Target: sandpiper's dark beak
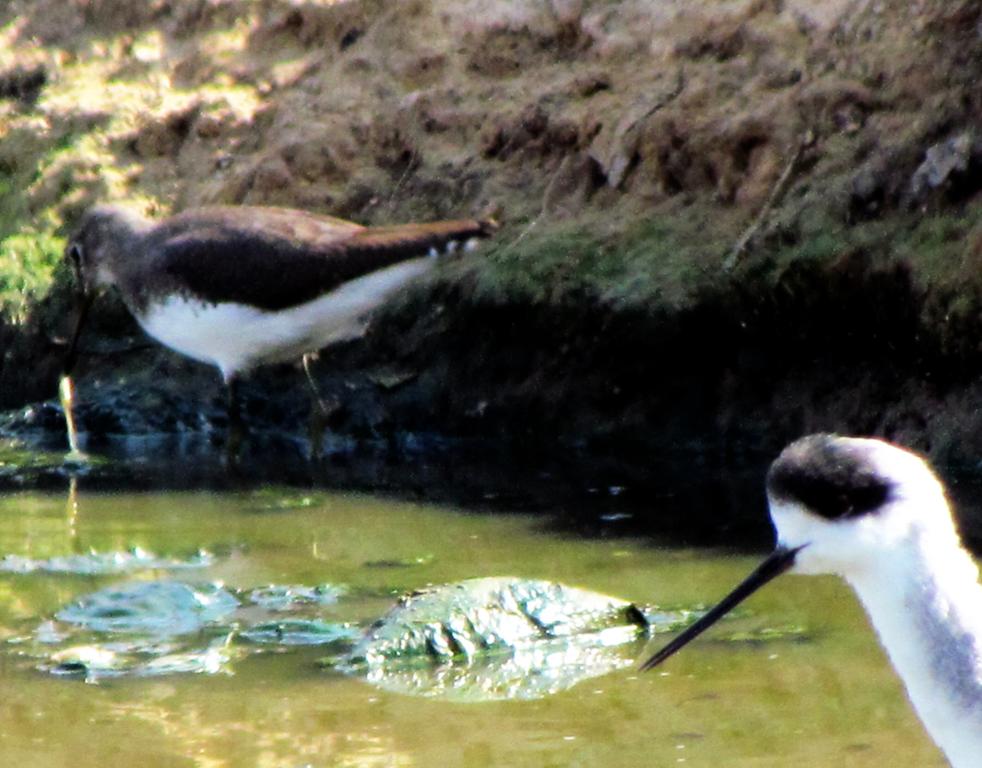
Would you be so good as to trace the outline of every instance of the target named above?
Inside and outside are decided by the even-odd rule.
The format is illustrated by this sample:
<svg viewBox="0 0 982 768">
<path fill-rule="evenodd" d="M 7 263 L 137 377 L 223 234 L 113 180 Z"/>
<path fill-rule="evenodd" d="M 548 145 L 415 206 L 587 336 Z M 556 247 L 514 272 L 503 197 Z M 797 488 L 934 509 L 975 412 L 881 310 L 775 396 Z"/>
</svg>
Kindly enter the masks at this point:
<svg viewBox="0 0 982 768">
<path fill-rule="evenodd" d="M 78 342 L 90 307 L 94 299 L 94 294 L 88 294 L 81 291 L 76 296 L 76 318 L 67 353 L 64 359 L 62 369 L 62 376 L 70 375 L 76 363 Z"/>
<path fill-rule="evenodd" d="M 95 291 L 87 290 L 82 267 L 82 248 L 76 243 L 71 243 L 66 250 L 65 259 L 71 268 L 75 287 L 75 305 L 76 317 L 67 352 L 62 365 L 62 376 L 69 376 L 77 361 L 77 345 L 90 307 L 95 297 Z"/>
<path fill-rule="evenodd" d="M 673 655 L 715 623 L 740 603 L 769 582 L 792 567 L 797 553 L 804 547 L 788 548 L 779 546 L 740 584 L 728 595 L 715 606 L 644 663 L 640 669 L 645 670 L 652 669 Z"/>
</svg>

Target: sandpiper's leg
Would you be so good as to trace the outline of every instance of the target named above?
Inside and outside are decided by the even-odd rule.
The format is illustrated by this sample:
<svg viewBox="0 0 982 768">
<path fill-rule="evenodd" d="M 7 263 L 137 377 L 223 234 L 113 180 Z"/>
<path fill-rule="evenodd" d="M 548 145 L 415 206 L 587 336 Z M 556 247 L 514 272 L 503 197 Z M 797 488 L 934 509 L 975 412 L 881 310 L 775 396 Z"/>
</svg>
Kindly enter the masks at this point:
<svg viewBox="0 0 982 768">
<path fill-rule="evenodd" d="M 311 460 L 320 460 L 323 438 L 330 418 L 338 409 L 338 404 L 335 400 L 327 401 L 322 396 L 312 372 L 311 367 L 313 361 L 316 357 L 316 353 L 305 353 L 302 358 L 302 363 L 305 376 L 311 391 L 312 398 L 309 422 L 309 437 L 311 449 Z"/>
<path fill-rule="evenodd" d="M 242 419 L 238 377 L 234 375 L 226 378 L 227 412 L 227 422 L 226 457 L 229 463 L 233 464 L 237 462 L 245 434 L 245 427 Z"/>
</svg>

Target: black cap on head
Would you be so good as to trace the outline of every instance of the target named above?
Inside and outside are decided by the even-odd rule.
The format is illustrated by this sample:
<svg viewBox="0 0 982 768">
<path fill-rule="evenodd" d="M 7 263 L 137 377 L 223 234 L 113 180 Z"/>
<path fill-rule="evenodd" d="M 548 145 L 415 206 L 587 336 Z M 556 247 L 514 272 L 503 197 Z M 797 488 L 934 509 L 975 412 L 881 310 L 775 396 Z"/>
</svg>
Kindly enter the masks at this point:
<svg viewBox="0 0 982 768">
<path fill-rule="evenodd" d="M 767 475 L 767 493 L 776 500 L 799 503 L 814 513 L 830 520 L 860 516 L 875 511 L 891 498 L 894 484 L 877 472 L 868 450 L 861 445 L 832 434 L 818 434 L 802 438 L 789 445 L 772 464 Z"/>
</svg>

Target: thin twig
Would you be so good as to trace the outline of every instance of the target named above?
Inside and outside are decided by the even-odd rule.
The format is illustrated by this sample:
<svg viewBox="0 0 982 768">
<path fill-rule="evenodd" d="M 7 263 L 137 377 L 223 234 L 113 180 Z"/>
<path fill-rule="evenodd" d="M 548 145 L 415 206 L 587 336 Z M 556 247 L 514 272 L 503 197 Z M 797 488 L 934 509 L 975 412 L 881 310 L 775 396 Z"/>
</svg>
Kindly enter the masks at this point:
<svg viewBox="0 0 982 768">
<path fill-rule="evenodd" d="M 631 161 L 625 161 L 620 169 L 614 170 L 618 156 L 626 157 L 634 153 L 637 140 L 637 128 L 652 116 L 677 98 L 685 88 L 686 84 L 685 69 L 679 66 L 676 77 L 676 83 L 671 91 L 663 95 L 636 117 L 625 125 L 619 125 L 616 129 L 611 141 L 610 156 L 604 170 L 607 176 L 607 185 L 615 189 L 620 188 L 627 175 Z"/>
<path fill-rule="evenodd" d="M 502 247 L 501 252 L 506 252 L 512 249 L 528 236 L 538 224 L 544 212 L 540 212 L 540 214 L 533 218 L 529 224 L 510 242 Z"/>
<path fill-rule="evenodd" d="M 728 272 L 735 267 L 751 241 L 763 225 L 772 209 L 782 199 L 788 188 L 805 149 L 809 147 L 814 141 L 814 133 L 809 130 L 804 133 L 782 172 L 775 182 L 767 199 L 750 225 L 736 242 L 723 262 L 723 269 Z"/>
<path fill-rule="evenodd" d="M 409 177 L 416 169 L 415 165 L 418 160 L 418 150 L 414 144 L 411 154 L 401 175 L 394 186 L 389 196 L 388 205 L 389 211 L 394 211 L 396 207 L 396 197 Z"/>
</svg>

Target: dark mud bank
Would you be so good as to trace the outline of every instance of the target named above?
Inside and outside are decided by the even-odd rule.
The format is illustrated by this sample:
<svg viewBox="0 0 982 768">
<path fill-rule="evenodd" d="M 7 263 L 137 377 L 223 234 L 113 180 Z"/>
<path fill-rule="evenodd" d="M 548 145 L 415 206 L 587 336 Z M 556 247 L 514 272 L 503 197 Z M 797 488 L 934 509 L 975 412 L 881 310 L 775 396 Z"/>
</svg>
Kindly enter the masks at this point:
<svg viewBox="0 0 982 768">
<path fill-rule="evenodd" d="M 827 265 L 797 262 L 782 272 L 767 264 L 706 289 L 684 309 L 614 309 L 580 295 L 554 307 L 471 301 L 461 286 L 449 289 L 426 306 L 410 306 L 390 317 L 340 364 L 358 367 L 373 359 L 387 359 L 418 375 L 379 399 L 397 423 L 413 429 L 436 424 L 455 434 L 503 437 L 541 444 L 574 444 L 642 457 L 674 445 L 698 445 L 724 453 L 750 447 L 772 453 L 802 433 L 823 430 L 882 436 L 922 450 L 938 461 L 975 466 L 982 455 L 977 382 L 982 357 L 978 351 L 978 311 L 951 314 L 943 297 L 921 293 L 902 264 L 879 266 L 856 252 Z"/>
<path fill-rule="evenodd" d="M 361 451 L 405 467 L 402 480 L 387 479 L 384 488 L 414 487 L 413 475 L 436 454 L 452 465 L 459 445 L 492 446 L 495 482 L 478 483 L 477 498 L 509 486 L 507 472 L 532 473 L 561 456 L 571 478 L 601 458 L 613 469 L 578 485 L 647 487 L 650 498 L 655 484 L 698 485 L 728 474 L 758 484 L 767 463 L 786 442 L 805 433 L 823 430 L 885 437 L 929 453 L 949 476 L 977 472 L 982 451 L 979 330 L 976 312 L 950 313 L 941 298 L 920 292 L 902 264 L 878 265 L 861 253 L 851 253 L 827 265 L 798 262 L 780 272 L 771 264 L 744 270 L 706 290 L 685 309 L 616 309 L 583 295 L 549 306 L 478 299 L 466 280 L 421 291 L 381 316 L 363 341 L 323 352 L 318 368 L 322 393 L 343 405 L 334 419 L 327 453 L 342 464 Z M 221 384 L 213 369 L 180 358 L 147 341 L 131 324 L 123 336 L 108 337 L 105 322 L 85 343 L 89 352 L 79 372 L 78 419 L 89 449 L 122 455 L 157 454 L 157 458 L 220 456 L 225 424 Z M 259 479 L 319 483 L 325 476 L 286 469 L 304 463 L 309 397 L 300 371 L 292 365 L 261 370 L 248 380 L 244 392 L 253 459 L 269 468 Z M 58 450 L 64 438 L 60 411 L 50 403 L 11 409 L 3 419 L 2 430 L 35 445 Z M 716 509 L 699 524 L 718 533 L 736 528 L 760 542 L 768 536 L 760 493 L 747 510 L 690 494 L 689 501 Z M 6 358 L 4 373 L 35 371 L 19 383 L 39 401 L 55 393 L 56 347 L 43 347 L 39 360 Z M 973 539 L 982 540 L 982 515 L 962 509 L 963 528 Z M 465 460 L 439 488 L 460 480 Z M 379 488 L 377 480 L 361 478 L 354 486 Z M 656 472 L 654 467 L 665 460 L 675 468 Z M 663 518 L 652 530 L 674 525 Z M 686 517 L 685 504 L 670 513 Z"/>
</svg>

